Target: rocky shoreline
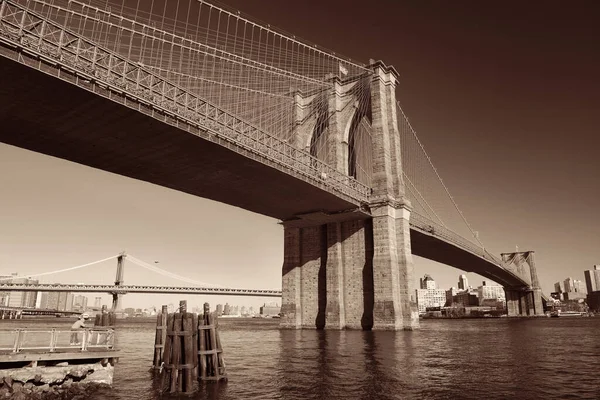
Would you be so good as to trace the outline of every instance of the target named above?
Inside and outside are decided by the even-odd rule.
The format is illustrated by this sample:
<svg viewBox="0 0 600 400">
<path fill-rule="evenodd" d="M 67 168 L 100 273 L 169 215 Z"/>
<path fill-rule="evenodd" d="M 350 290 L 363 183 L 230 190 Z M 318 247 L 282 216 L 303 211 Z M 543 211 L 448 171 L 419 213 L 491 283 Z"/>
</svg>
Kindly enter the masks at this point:
<svg viewBox="0 0 600 400">
<path fill-rule="evenodd" d="M 65 362 L 55 366 L 41 367 L 31 367 L 7 369 L 0 370 L 0 399 L 85 399 L 88 393 L 102 387 L 111 387 L 113 378 L 113 367 L 110 363 L 102 362 L 87 364 L 70 365 Z"/>
</svg>

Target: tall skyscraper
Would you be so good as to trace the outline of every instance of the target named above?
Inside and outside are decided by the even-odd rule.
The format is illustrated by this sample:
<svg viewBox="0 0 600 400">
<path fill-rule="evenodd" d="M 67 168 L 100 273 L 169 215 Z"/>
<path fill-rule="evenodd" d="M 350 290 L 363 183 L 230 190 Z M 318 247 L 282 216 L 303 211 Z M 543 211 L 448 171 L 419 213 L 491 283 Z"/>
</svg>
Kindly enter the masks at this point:
<svg viewBox="0 0 600 400">
<path fill-rule="evenodd" d="M 216 309 L 216 315 L 219 316 L 223 315 L 223 305 L 221 304 L 217 304 Z"/>
<path fill-rule="evenodd" d="M 459 276 L 458 285 L 458 289 L 461 290 L 468 290 L 468 280 L 466 276 L 467 275 L 462 274 Z"/>
<path fill-rule="evenodd" d="M 223 314 L 224 315 L 230 315 L 231 313 L 231 307 L 227 302 L 224 307 Z"/>
<path fill-rule="evenodd" d="M 595 291 L 600 291 L 600 265 L 594 265 L 592 270 L 588 270 L 584 271 L 585 281 L 586 285 L 587 293 L 590 294 Z"/>
<path fill-rule="evenodd" d="M 94 303 L 94 307 L 97 308 L 101 308 L 101 297 L 95 297 Z"/>
</svg>

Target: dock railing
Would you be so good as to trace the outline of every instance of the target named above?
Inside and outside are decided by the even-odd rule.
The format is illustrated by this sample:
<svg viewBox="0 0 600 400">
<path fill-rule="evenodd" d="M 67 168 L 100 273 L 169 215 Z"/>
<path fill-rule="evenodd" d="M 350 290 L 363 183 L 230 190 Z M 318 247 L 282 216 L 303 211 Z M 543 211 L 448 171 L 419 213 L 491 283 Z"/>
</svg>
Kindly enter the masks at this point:
<svg viewBox="0 0 600 400">
<path fill-rule="evenodd" d="M 106 350 L 114 350 L 115 342 L 115 336 L 114 329 L 109 327 L 95 327 L 90 329 L 70 330 L 48 329 L 24 329 L 0 330 L 0 353 L 41 352 L 78 352 Z"/>
</svg>

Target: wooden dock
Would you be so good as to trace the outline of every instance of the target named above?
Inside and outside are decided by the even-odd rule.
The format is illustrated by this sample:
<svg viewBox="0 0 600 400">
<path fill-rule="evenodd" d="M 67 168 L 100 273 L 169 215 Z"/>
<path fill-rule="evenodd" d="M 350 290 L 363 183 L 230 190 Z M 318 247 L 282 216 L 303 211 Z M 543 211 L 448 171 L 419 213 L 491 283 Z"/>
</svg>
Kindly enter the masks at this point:
<svg viewBox="0 0 600 400">
<path fill-rule="evenodd" d="M 114 329 L 110 327 L 96 327 L 89 329 L 84 329 L 76 331 L 51 329 L 26 329 L 0 330 L 0 360 L 1 364 L 23 363 L 27 362 L 34 366 L 40 363 L 54 364 L 56 362 L 72 360 L 98 360 L 109 359 L 112 363 L 118 361 L 119 351 L 115 347 L 115 338 Z M 76 344 L 71 344 L 76 336 Z M 9 368 L 19 367 L 16 365 Z"/>
</svg>

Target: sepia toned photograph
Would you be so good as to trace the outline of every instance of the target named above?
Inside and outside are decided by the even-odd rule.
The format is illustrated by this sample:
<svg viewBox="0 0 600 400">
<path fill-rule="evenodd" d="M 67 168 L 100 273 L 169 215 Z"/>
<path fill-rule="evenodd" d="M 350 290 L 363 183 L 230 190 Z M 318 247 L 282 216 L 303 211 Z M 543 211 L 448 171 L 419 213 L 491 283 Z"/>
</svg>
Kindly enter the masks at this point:
<svg viewBox="0 0 600 400">
<path fill-rule="evenodd" d="M 375 0 L 367 3 L 333 0 L 0 0 L 0 399 L 113 400 L 204 399 L 208 400 L 449 399 L 600 399 L 600 77 L 600 4 L 594 1 Z"/>
</svg>

